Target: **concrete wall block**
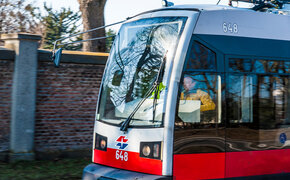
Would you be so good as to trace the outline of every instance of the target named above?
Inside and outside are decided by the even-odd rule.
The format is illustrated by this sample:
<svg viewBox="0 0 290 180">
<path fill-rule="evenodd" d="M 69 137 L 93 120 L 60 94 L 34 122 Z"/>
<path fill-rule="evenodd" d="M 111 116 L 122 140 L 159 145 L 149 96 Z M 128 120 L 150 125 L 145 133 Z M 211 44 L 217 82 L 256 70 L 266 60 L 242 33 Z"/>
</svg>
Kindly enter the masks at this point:
<svg viewBox="0 0 290 180">
<path fill-rule="evenodd" d="M 34 126 L 36 90 L 36 86 L 37 58 L 37 53 L 38 41 L 42 38 L 36 35 L 22 34 L 1 34 L 1 39 L 5 41 L 5 48 L 9 48 L 15 50 L 14 72 L 13 76 L 12 99 L 11 113 L 10 142 L 10 159 L 14 161 L 18 159 L 21 160 L 23 159 L 26 160 L 34 159 L 33 151 L 34 143 Z"/>
</svg>

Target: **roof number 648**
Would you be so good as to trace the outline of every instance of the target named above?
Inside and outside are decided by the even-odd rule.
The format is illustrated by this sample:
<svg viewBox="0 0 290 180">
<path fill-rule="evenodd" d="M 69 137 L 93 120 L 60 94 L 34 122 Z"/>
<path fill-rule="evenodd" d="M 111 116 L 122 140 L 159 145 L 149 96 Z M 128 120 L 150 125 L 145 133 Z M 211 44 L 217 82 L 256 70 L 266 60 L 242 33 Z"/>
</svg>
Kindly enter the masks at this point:
<svg viewBox="0 0 290 180">
<path fill-rule="evenodd" d="M 227 22 L 223 23 L 223 29 L 224 33 L 238 33 L 238 25 L 235 23 L 225 23 Z"/>
</svg>

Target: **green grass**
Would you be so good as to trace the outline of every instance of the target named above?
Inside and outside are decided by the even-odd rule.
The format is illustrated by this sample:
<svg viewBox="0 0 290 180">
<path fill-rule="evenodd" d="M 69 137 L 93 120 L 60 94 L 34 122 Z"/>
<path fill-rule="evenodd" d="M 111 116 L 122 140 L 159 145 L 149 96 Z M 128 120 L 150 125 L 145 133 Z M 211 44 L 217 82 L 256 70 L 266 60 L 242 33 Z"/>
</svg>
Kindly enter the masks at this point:
<svg viewBox="0 0 290 180">
<path fill-rule="evenodd" d="M 6 163 L 0 162 L 0 180 L 35 180 L 39 179 L 50 180 L 74 180 L 81 179 L 82 173 L 83 168 L 92 161 L 88 158 L 84 158 L 82 159 L 65 159 L 50 161 L 22 161 L 10 164 Z"/>
</svg>

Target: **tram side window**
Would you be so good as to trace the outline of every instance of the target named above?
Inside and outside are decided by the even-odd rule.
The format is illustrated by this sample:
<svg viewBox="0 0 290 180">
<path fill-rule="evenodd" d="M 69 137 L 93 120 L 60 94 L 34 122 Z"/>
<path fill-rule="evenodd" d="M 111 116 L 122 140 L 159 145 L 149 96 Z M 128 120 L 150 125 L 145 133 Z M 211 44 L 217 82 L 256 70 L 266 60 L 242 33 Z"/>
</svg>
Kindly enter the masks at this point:
<svg viewBox="0 0 290 180">
<path fill-rule="evenodd" d="M 186 61 L 185 70 L 183 74 L 183 79 L 180 80 L 178 115 L 176 121 L 194 124 L 207 124 L 219 122 L 221 121 L 221 112 L 217 111 L 217 103 L 221 103 L 221 76 L 214 73 L 205 73 L 208 71 L 216 71 L 216 54 L 210 49 L 200 43 L 196 41 L 192 41 L 191 45 L 187 53 L 187 57 Z"/>
<path fill-rule="evenodd" d="M 174 154 L 207 153 L 225 152 L 225 145 L 223 140 L 225 136 L 224 131 L 224 126 L 221 119 L 221 76 L 215 73 L 195 72 L 197 73 L 186 73 L 183 78 L 180 87 L 179 99 L 177 105 L 177 112 L 175 121 L 174 142 Z"/>
<path fill-rule="evenodd" d="M 235 69 L 234 73 L 229 73 L 227 80 L 227 117 L 229 124 L 227 131 L 227 142 L 232 145 L 228 146 L 228 151 L 262 150 L 267 149 L 273 149 L 290 148 L 290 140 L 286 140 L 290 135 L 290 114 L 289 110 L 290 104 L 290 76 L 286 74 L 288 66 L 286 66 L 289 62 L 259 60 L 252 60 L 252 62 L 248 63 L 253 65 L 253 72 L 249 73 L 247 72 L 241 73 L 241 67 L 245 64 L 242 60 L 235 63 L 231 63 L 235 60 L 229 60 L 230 71 Z"/>
<path fill-rule="evenodd" d="M 196 69 L 203 70 L 215 70 L 216 68 L 216 56 L 214 52 L 203 45 L 196 41 L 193 41 L 193 44 L 192 44 L 187 57 L 188 58 L 187 63 L 186 69 L 188 70 L 192 69 L 193 70 L 198 70 Z"/>
<path fill-rule="evenodd" d="M 233 58 L 229 59 L 229 71 L 232 72 L 252 72 L 254 68 L 254 64 L 252 60 L 250 59 L 236 58 Z"/>
<path fill-rule="evenodd" d="M 225 145 L 223 140 L 225 136 L 224 129 L 224 123 L 222 123 L 221 115 L 222 113 L 221 109 L 222 83 L 222 76 L 216 72 L 216 53 L 197 42 L 194 41 L 188 51 L 186 67 L 181 78 L 177 102 L 175 119 L 174 140 L 174 154 L 208 153 L 225 152 Z"/>
<path fill-rule="evenodd" d="M 228 97 L 227 101 L 228 105 L 231 109 L 228 113 L 228 119 L 229 117 L 231 123 L 252 123 L 253 121 L 253 93 L 254 89 L 253 82 L 254 78 L 250 76 L 230 75 L 228 78 L 229 85 L 228 92 Z"/>
<path fill-rule="evenodd" d="M 255 60 L 255 72 L 260 73 L 290 73 L 290 62 L 288 61 L 279 61 L 261 60 Z"/>
<path fill-rule="evenodd" d="M 230 58 L 229 61 L 229 71 L 232 72 L 239 72 L 246 73 L 244 72 L 266 73 L 290 73 L 290 63 L 289 61 L 275 60 L 254 60 L 247 58 Z"/>
<path fill-rule="evenodd" d="M 217 95 L 219 90 L 220 77 L 214 74 L 204 73 L 193 73 L 189 74 L 185 74 L 183 80 L 183 84 L 182 82 L 179 104 L 178 111 L 178 115 L 180 122 L 183 122 L 193 124 L 212 124 L 221 120 L 217 118 L 217 113 L 216 108 L 218 101 Z"/>
</svg>

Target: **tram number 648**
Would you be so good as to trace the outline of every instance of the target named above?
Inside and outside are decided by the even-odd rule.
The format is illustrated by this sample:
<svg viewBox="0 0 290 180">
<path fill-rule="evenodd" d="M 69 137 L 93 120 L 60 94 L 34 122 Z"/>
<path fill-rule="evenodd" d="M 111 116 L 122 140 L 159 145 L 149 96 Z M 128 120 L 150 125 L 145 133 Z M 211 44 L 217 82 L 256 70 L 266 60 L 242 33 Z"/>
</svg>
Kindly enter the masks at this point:
<svg viewBox="0 0 290 180">
<path fill-rule="evenodd" d="M 233 33 L 238 33 L 238 25 L 235 23 L 228 23 L 224 22 L 223 25 L 223 29 L 224 33 L 228 33 L 226 32 Z"/>
<path fill-rule="evenodd" d="M 128 161 L 128 152 L 125 152 L 118 150 L 117 149 L 116 154 L 115 156 L 118 161 L 119 159 L 123 161 Z"/>
</svg>

